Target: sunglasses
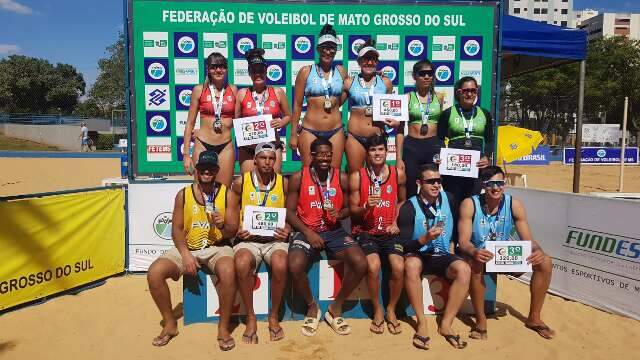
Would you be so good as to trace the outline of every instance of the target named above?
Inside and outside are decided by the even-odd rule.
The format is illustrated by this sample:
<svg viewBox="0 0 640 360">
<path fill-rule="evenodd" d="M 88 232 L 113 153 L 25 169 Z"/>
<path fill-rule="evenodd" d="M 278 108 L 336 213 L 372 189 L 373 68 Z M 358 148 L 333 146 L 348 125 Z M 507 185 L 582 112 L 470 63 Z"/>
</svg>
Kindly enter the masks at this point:
<svg viewBox="0 0 640 360">
<path fill-rule="evenodd" d="M 333 152 L 313 152 L 312 155 L 316 157 L 323 158 L 330 158 L 333 156 Z"/>
<path fill-rule="evenodd" d="M 227 65 L 225 64 L 209 64 L 209 69 L 227 69 Z"/>
<path fill-rule="evenodd" d="M 325 46 L 320 46 L 319 49 L 320 51 L 333 52 L 337 52 L 337 46 L 333 45 L 323 45 Z"/>
<path fill-rule="evenodd" d="M 432 178 L 430 179 L 422 179 L 420 180 L 421 184 L 427 184 L 431 185 L 440 184 L 442 183 L 442 178 Z"/>
<path fill-rule="evenodd" d="M 476 94 L 477 92 L 477 88 L 465 88 L 463 89 L 459 89 L 458 91 L 459 93 L 470 94 Z"/>
<path fill-rule="evenodd" d="M 432 69 L 428 69 L 430 70 L 420 70 L 416 72 L 416 76 L 424 78 L 424 77 L 428 77 L 430 78 L 434 76 L 434 70 Z"/>
<path fill-rule="evenodd" d="M 491 188 L 501 188 L 507 185 L 505 180 L 489 180 L 483 182 L 484 187 Z"/>
<path fill-rule="evenodd" d="M 197 166 L 196 164 L 196 169 L 201 173 L 210 172 L 208 173 L 213 173 L 218 171 L 219 169 L 219 167 L 211 166 Z"/>
</svg>

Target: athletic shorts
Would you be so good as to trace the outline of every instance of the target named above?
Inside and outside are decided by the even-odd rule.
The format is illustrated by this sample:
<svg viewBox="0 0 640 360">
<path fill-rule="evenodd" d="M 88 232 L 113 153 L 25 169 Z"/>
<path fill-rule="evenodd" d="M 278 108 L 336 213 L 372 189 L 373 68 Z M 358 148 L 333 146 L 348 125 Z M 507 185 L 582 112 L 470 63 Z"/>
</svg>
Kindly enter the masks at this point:
<svg viewBox="0 0 640 360">
<path fill-rule="evenodd" d="M 81 145 L 87 145 L 88 143 L 88 138 L 83 138 L 81 141 Z"/>
<path fill-rule="evenodd" d="M 352 246 L 358 246 L 357 242 L 339 225 L 336 229 L 318 233 L 324 242 L 324 249 L 329 257 L 333 258 L 338 253 Z M 314 249 L 308 241 L 302 232 L 294 232 L 289 249 L 290 252 L 298 251 L 302 251 L 310 258 L 319 258 L 319 254 L 321 250 Z"/>
<path fill-rule="evenodd" d="M 375 254 L 386 256 L 393 254 L 403 256 L 404 254 L 404 248 L 400 241 L 399 236 L 380 235 L 380 236 L 373 235 L 366 233 L 361 233 L 356 238 L 365 255 Z"/>
<path fill-rule="evenodd" d="M 289 244 L 288 242 L 273 241 L 265 243 L 246 241 L 242 241 L 234 245 L 233 250 L 234 254 L 237 254 L 239 250 L 244 249 L 248 250 L 254 256 L 256 264 L 256 269 L 258 269 L 260 265 L 261 261 L 265 261 L 266 264 L 271 265 L 271 257 L 273 253 L 279 250 L 283 250 L 286 254 L 288 252 Z"/>
<path fill-rule="evenodd" d="M 410 255 L 419 256 L 422 260 L 422 266 L 423 264 L 422 273 L 424 275 L 435 275 L 443 278 L 447 278 L 446 273 L 449 266 L 454 262 L 459 260 L 464 261 L 464 259 L 456 255 L 448 253 L 436 254 L 432 254 L 421 253 L 417 254 L 412 254 Z"/>
<path fill-rule="evenodd" d="M 224 257 L 233 257 L 233 251 L 231 247 L 227 245 L 221 245 L 217 246 L 215 245 L 203 249 L 195 250 L 190 250 L 191 254 L 195 257 L 199 264 L 204 265 L 214 274 L 215 265 L 217 261 Z M 169 260 L 176 264 L 179 269 L 181 276 L 184 272 L 184 267 L 182 261 L 182 257 L 177 248 L 173 247 L 165 252 L 160 258 L 164 258 Z"/>
</svg>

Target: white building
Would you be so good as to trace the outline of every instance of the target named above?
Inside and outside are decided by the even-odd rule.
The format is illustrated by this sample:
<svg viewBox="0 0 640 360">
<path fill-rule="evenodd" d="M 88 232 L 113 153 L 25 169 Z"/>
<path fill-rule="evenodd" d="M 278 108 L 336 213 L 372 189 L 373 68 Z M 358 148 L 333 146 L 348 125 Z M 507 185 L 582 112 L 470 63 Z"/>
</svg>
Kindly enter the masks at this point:
<svg viewBox="0 0 640 360">
<path fill-rule="evenodd" d="M 577 28 L 581 27 L 583 21 L 598 15 L 600 13 L 596 10 L 592 9 L 586 9 L 582 10 L 576 11 L 574 13 L 574 25 L 571 27 Z"/>
<path fill-rule="evenodd" d="M 505 11 L 510 15 L 541 22 L 545 22 L 548 24 L 566 27 L 574 26 L 573 0 L 507 0 L 505 3 Z"/>
<path fill-rule="evenodd" d="M 585 29 L 588 33 L 588 40 L 617 35 L 620 36 L 625 36 L 632 39 L 640 40 L 640 14 L 624 13 L 603 13 L 593 17 L 582 21 L 581 28 Z"/>
</svg>

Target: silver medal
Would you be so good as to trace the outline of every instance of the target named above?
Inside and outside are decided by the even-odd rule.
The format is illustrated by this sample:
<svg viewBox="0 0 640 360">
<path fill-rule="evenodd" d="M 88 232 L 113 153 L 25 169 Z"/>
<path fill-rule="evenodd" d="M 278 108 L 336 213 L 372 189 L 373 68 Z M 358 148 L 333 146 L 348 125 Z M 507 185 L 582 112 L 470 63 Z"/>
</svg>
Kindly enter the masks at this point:
<svg viewBox="0 0 640 360">
<path fill-rule="evenodd" d="M 215 209 L 212 201 L 206 200 L 205 205 L 205 211 L 208 215 L 209 214 L 213 213 Z"/>
<path fill-rule="evenodd" d="M 373 114 L 373 110 L 371 106 L 367 106 L 365 109 L 365 116 L 372 116 Z"/>
<path fill-rule="evenodd" d="M 467 148 L 471 148 L 472 146 L 472 140 L 468 138 L 466 140 L 465 138 L 464 146 Z"/>
<path fill-rule="evenodd" d="M 332 104 L 331 100 L 327 99 L 324 102 L 324 109 L 329 110 L 332 108 Z"/>
</svg>

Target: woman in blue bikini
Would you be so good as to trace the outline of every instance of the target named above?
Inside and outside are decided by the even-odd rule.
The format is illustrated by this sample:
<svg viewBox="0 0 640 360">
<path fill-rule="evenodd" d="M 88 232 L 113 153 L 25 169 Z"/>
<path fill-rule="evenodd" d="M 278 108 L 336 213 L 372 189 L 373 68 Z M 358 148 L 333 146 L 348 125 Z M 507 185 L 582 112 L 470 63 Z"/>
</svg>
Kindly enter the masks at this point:
<svg viewBox="0 0 640 360">
<path fill-rule="evenodd" d="M 320 137 L 328 139 L 332 144 L 333 151 L 332 166 L 336 168 L 340 167 L 345 141 L 340 107 L 345 99 L 341 97 L 344 80 L 347 76 L 345 69 L 340 65 L 335 65 L 333 61 L 337 51 L 338 40 L 335 30 L 328 24 L 321 29 L 317 47 L 319 55 L 319 63 L 302 67 L 296 78 L 293 111 L 291 126 L 290 146 L 293 151 L 299 151 L 303 166 L 308 166 L 311 162 L 310 145 L 313 140 Z M 302 111 L 304 97 L 307 101 L 307 110 L 302 123 L 298 124 Z"/>
</svg>

